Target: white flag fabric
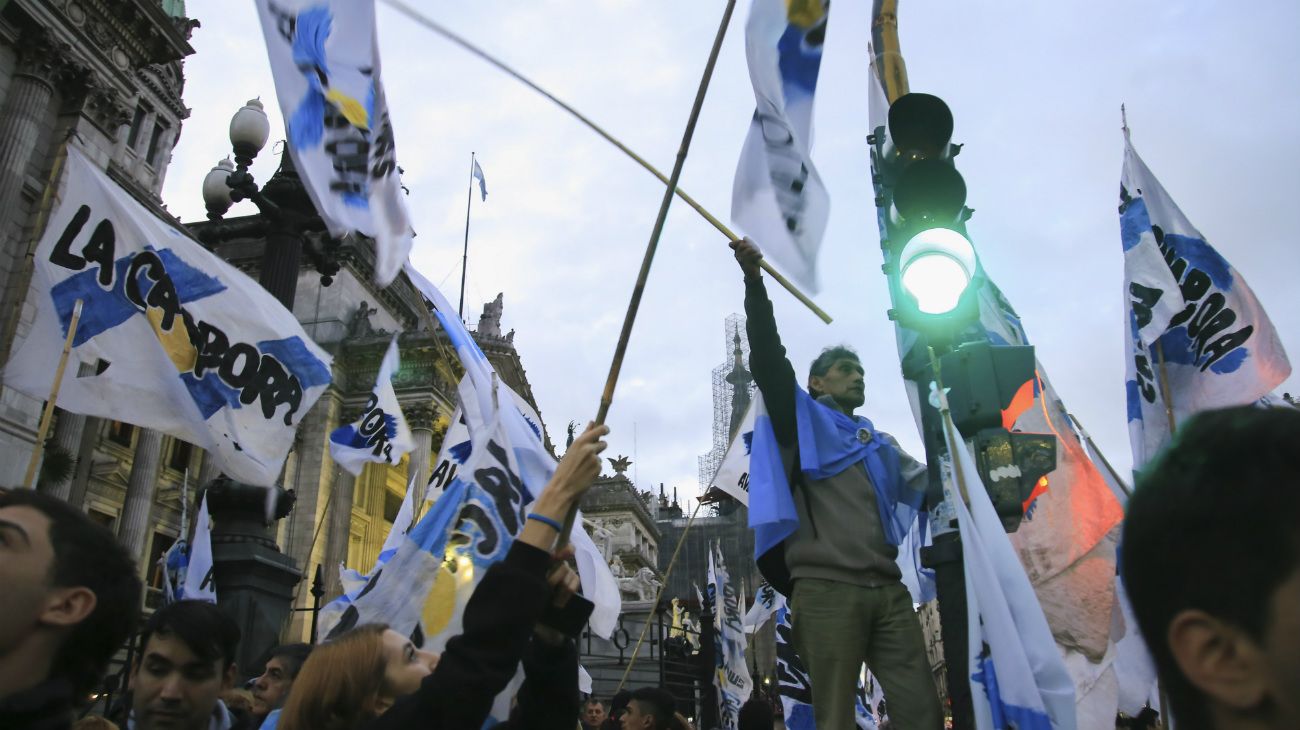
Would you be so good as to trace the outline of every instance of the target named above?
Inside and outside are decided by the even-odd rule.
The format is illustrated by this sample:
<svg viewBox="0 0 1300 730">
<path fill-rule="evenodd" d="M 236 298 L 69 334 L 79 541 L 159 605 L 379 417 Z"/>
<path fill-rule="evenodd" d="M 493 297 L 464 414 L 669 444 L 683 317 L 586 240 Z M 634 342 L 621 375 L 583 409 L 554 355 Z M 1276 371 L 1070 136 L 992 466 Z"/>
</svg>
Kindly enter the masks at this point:
<svg viewBox="0 0 1300 730">
<path fill-rule="evenodd" d="M 473 165 L 472 175 L 479 183 L 481 195 L 481 201 L 485 201 L 487 195 L 485 178 L 482 169 L 477 160 L 474 160 Z"/>
<path fill-rule="evenodd" d="M 197 521 L 195 525 L 193 538 L 190 543 L 189 562 L 181 598 L 187 600 L 199 600 L 216 603 L 217 599 L 214 576 L 214 568 L 211 539 L 212 526 L 205 492 L 200 502 Z"/>
<path fill-rule="evenodd" d="M 452 416 L 448 429 L 444 435 L 438 456 L 434 463 L 430 478 L 425 490 L 424 499 L 430 501 L 438 499 L 443 491 L 448 487 L 468 458 L 470 450 L 470 436 L 462 408 L 458 405 Z"/>
<path fill-rule="evenodd" d="M 339 238 L 353 232 L 374 238 L 376 248 L 375 282 L 385 287 L 397 276 L 410 251 L 413 235 L 397 168 L 394 136 L 381 77 L 373 0 L 256 0 L 280 107 L 286 122 L 289 151 L 295 166 L 331 235 Z"/>
<path fill-rule="evenodd" d="M 403 455 L 415 449 L 415 442 L 400 408 L 391 380 L 400 368 L 397 336 L 394 336 L 380 366 L 375 384 L 359 418 L 353 423 L 339 427 L 331 433 L 329 443 L 331 455 L 335 462 L 355 476 L 359 476 L 366 463 L 397 464 Z"/>
<path fill-rule="evenodd" d="M 757 587 L 753 601 L 743 620 L 744 629 L 748 633 L 756 633 L 777 611 L 779 593 L 764 579 Z"/>
<path fill-rule="evenodd" d="M 1075 730 L 1075 689 L 1032 586 L 991 501 L 966 444 L 948 436 L 957 432 L 944 402 L 941 409 L 948 449 L 952 460 L 952 474 L 944 485 L 950 501 L 956 509 L 962 544 L 968 619 L 968 671 L 977 730 L 998 730 L 1009 727 L 1027 730 Z M 969 510 L 952 482 L 957 478 L 963 479 L 970 504 Z"/>
<path fill-rule="evenodd" d="M 829 215 L 829 195 L 811 159 L 813 104 L 829 9 L 829 0 L 793 3 L 776 0 L 754 0 L 746 27 L 746 56 L 757 103 L 734 178 L 731 216 L 737 225 L 761 246 L 765 255 L 802 287 L 814 293 L 819 289 L 816 260 Z"/>
<path fill-rule="evenodd" d="M 201 447 L 218 460 L 220 471 L 241 482 L 269 486 L 276 482 L 298 423 L 331 380 L 331 358 L 312 342 L 293 315 L 258 284 L 143 207 L 74 147 L 68 146 L 66 190 L 37 249 L 28 303 L 36 310 L 35 321 L 5 369 L 4 384 L 39 400 L 47 399 L 76 300 L 85 302 L 57 405 L 70 412 L 112 419 L 157 430 Z M 99 363 L 98 374 L 79 377 L 76 362 Z"/>
<path fill-rule="evenodd" d="M 729 446 L 709 487 L 710 489 L 717 488 L 735 499 L 744 506 L 749 507 L 749 486 L 750 460 L 756 419 L 760 413 L 766 415 L 761 393 L 756 390 L 733 440 Z"/>
<path fill-rule="evenodd" d="M 740 707 L 749 699 L 753 686 L 745 656 L 746 641 L 739 594 L 729 579 L 729 574 L 719 546 L 710 545 L 707 592 L 714 609 L 715 669 L 713 683 L 717 692 L 719 726 L 724 730 L 737 730 Z"/>
<path fill-rule="evenodd" d="M 521 397 L 499 380 L 486 357 L 474 342 L 453 308 L 434 285 L 408 264 L 404 272 L 436 309 L 438 318 L 453 343 L 466 371 L 460 387 L 460 417 L 455 418 L 443 445 L 444 451 L 467 465 L 458 472 L 471 475 L 468 464 L 476 451 L 488 443 L 507 444 L 512 467 L 523 488 L 523 494 L 509 499 L 522 499 L 525 506 L 545 487 L 556 467 L 556 459 L 545 449 L 540 416 Z M 593 633 L 608 639 L 615 630 L 622 606 L 618 584 L 602 554 L 583 528 L 580 513 L 569 538 L 574 547 L 583 594 L 596 605 L 589 621 Z M 487 423 L 479 414 L 499 411 L 499 419 L 490 432 L 484 432 Z M 497 525 L 493 534 L 506 535 L 510 541 L 520 528 L 504 529 Z M 455 426 L 463 419 L 468 443 L 459 441 Z M 449 619 L 448 627 L 458 626 L 458 619 Z M 444 636 L 455 635 L 444 628 L 439 633 Z M 434 471 L 436 477 L 443 461 L 440 454 L 440 462 Z M 496 408 L 497 403 L 515 405 L 511 407 Z M 449 473 L 452 467 L 449 463 L 443 474 Z"/>
<path fill-rule="evenodd" d="M 1175 425 L 1202 410 L 1249 404 L 1263 397 L 1289 377 L 1291 366 L 1272 323 L 1242 276 L 1208 242 L 1188 220 L 1135 151 L 1126 132 L 1124 165 L 1121 183 L 1120 228 L 1124 252 L 1129 351 L 1126 385 L 1129 429 L 1135 469 L 1145 464 L 1168 440 L 1171 426 L 1166 409 L 1171 409 Z M 1164 402 L 1165 391 L 1172 402 Z"/>
</svg>

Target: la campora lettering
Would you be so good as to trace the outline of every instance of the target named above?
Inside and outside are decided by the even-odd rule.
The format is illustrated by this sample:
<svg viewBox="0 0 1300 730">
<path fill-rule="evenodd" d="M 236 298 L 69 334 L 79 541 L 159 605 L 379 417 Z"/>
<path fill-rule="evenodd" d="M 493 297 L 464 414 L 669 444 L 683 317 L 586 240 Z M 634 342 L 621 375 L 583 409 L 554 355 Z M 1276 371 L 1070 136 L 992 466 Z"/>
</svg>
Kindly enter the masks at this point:
<svg viewBox="0 0 1300 730">
<path fill-rule="evenodd" d="M 196 353 L 191 371 L 196 380 L 213 373 L 223 383 L 238 392 L 241 405 L 259 403 L 264 419 L 273 419 L 279 406 L 287 404 L 288 410 L 283 417 L 284 425 L 291 425 L 302 404 L 303 390 L 300 380 L 275 357 L 261 351 L 251 343 L 231 340 L 225 331 L 215 324 L 195 318 L 184 306 L 161 258 L 154 251 L 145 250 L 132 253 L 122 282 L 124 297 L 142 313 L 159 310 L 158 327 L 162 333 L 171 333 L 179 321 Z M 101 219 L 77 254 L 73 252 L 73 245 L 92 216 L 91 206 L 82 205 L 74 215 L 51 251 L 49 262 L 72 271 L 80 271 L 93 264 L 97 267 L 97 282 L 107 290 L 112 290 L 116 283 L 115 231 L 111 219 Z"/>
</svg>

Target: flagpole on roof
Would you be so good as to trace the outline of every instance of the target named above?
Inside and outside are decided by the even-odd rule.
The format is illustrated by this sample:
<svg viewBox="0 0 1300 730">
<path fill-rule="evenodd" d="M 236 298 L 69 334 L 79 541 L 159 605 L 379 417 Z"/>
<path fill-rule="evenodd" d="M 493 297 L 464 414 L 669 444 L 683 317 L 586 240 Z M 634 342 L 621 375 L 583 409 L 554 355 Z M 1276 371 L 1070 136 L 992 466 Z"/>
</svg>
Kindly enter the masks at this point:
<svg viewBox="0 0 1300 730">
<path fill-rule="evenodd" d="M 670 179 L 639 155 L 576 109 L 550 93 L 514 69 L 463 38 L 447 29 L 400 0 L 382 0 L 388 5 L 423 26 L 437 33 L 501 70 L 556 104 L 621 151 L 662 182 L 668 184 Z M 758 263 L 764 271 L 824 322 L 829 324 L 833 319 L 791 282 L 778 272 L 764 259 Z M 673 185 L 674 194 L 703 217 L 730 241 L 740 240 L 738 235 L 683 190 Z"/>
<path fill-rule="evenodd" d="M 463 307 L 466 281 L 467 265 L 468 238 L 470 219 L 470 211 L 472 203 L 472 196 L 474 177 L 475 154 L 472 150 L 467 193 L 467 206 L 463 253 L 462 274 L 459 303 L 458 308 L 458 316 L 463 320 Z"/>
<path fill-rule="evenodd" d="M 24 488 L 33 488 L 38 464 L 43 453 L 43 445 L 48 434 L 55 406 L 72 345 L 76 334 L 83 307 L 83 299 L 76 299 L 68 327 L 68 331 L 55 373 L 50 395 L 46 402 L 24 480 Z"/>
</svg>

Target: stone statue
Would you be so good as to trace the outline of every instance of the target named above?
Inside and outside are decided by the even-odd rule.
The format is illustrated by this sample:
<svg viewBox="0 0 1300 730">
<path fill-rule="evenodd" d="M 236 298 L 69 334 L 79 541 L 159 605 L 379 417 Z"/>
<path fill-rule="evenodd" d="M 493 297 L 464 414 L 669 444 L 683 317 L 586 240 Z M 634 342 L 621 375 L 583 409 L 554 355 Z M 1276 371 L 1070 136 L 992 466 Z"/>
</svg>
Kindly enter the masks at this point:
<svg viewBox="0 0 1300 730">
<path fill-rule="evenodd" d="M 477 334 L 498 337 L 503 336 L 500 328 L 503 308 L 503 293 L 499 293 L 492 302 L 484 303 L 483 312 L 480 318 L 477 329 Z"/>
<path fill-rule="evenodd" d="M 626 571 L 621 559 L 618 555 L 614 555 L 609 561 L 611 572 L 616 579 L 626 579 Z"/>
<path fill-rule="evenodd" d="M 627 598 L 631 600 L 646 601 L 653 600 L 662 584 L 656 577 L 654 571 L 648 567 L 641 567 L 633 577 L 623 577 L 618 579 L 620 591 Z"/>
<path fill-rule="evenodd" d="M 363 299 L 354 311 L 349 320 L 347 327 L 347 334 L 348 338 L 370 336 L 376 334 L 375 330 L 370 320 L 371 315 L 376 314 L 378 310 Z"/>
</svg>

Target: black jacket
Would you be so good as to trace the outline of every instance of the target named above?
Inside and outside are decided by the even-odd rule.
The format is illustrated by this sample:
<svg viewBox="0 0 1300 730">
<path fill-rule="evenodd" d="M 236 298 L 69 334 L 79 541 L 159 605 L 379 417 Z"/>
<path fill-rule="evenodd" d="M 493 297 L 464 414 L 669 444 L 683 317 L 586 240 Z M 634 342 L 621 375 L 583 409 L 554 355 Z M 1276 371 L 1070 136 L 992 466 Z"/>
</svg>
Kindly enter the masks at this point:
<svg viewBox="0 0 1300 730">
<path fill-rule="evenodd" d="M 25 691 L 0 699 L 0 727 L 4 730 L 66 730 L 73 722 L 72 686 L 64 679 L 52 679 Z"/>
<path fill-rule="evenodd" d="M 418 692 L 398 699 L 388 711 L 365 726 L 369 730 L 480 730 L 490 711 L 494 697 L 507 687 L 520 662 L 524 660 L 527 677 L 518 697 L 528 722 L 513 727 L 572 729 L 578 710 L 576 651 L 570 641 L 556 650 L 532 641 L 534 627 L 550 599 L 550 589 L 545 579 L 551 556 L 542 550 L 516 541 L 503 561 L 492 565 L 476 588 L 464 611 L 463 632 L 449 641 L 434 672 L 423 680 Z"/>
</svg>

